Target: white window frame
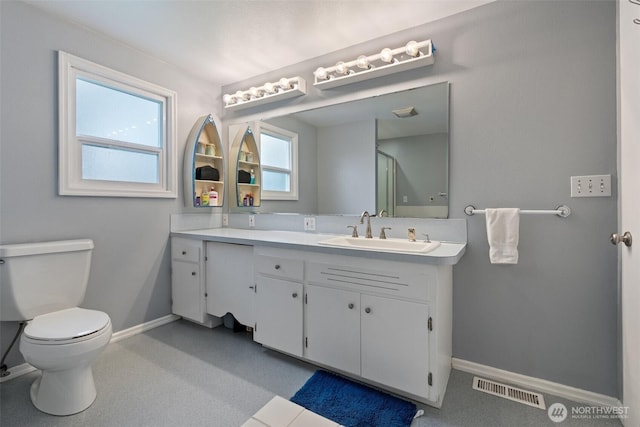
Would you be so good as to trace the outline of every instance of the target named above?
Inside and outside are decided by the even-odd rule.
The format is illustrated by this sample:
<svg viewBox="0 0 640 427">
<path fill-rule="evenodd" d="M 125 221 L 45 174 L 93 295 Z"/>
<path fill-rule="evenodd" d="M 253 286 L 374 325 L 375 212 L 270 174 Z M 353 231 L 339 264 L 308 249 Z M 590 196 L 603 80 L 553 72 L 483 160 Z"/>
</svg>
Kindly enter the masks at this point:
<svg viewBox="0 0 640 427">
<path fill-rule="evenodd" d="M 278 137 L 283 137 L 288 138 L 291 142 L 290 150 L 291 156 L 291 169 L 286 169 L 265 165 L 261 160 L 261 171 L 286 172 L 290 174 L 290 191 L 286 192 L 280 191 L 268 191 L 263 188 L 261 192 L 261 196 L 262 200 L 299 200 L 298 189 L 298 134 L 294 132 L 263 122 L 258 122 L 254 127 L 257 133 L 260 152 L 262 152 L 262 140 L 261 136 L 263 132 Z"/>
<path fill-rule="evenodd" d="M 177 93 L 173 91 L 100 65 L 59 50 L 58 54 L 59 90 L 59 194 L 75 196 L 132 197 L 165 198 L 177 198 L 178 177 L 177 172 Z M 127 143 L 122 141 L 83 136 L 81 141 L 76 135 L 76 81 L 77 77 L 105 85 L 109 88 L 117 89 L 161 102 L 163 106 L 163 133 L 161 147 L 157 148 Z M 82 178 L 82 149 L 83 143 L 109 148 L 114 147 L 132 148 L 144 152 L 157 154 L 159 159 L 159 183 L 146 183 L 119 181 L 87 180 Z"/>
</svg>

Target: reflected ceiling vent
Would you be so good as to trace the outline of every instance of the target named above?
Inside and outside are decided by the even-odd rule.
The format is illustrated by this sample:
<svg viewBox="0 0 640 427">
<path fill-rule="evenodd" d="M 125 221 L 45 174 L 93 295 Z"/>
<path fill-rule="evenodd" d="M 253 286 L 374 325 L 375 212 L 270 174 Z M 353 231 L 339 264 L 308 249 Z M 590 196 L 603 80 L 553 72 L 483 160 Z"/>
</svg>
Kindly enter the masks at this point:
<svg viewBox="0 0 640 427">
<path fill-rule="evenodd" d="M 408 107 L 400 109 L 392 110 L 393 114 L 399 118 L 406 118 L 414 116 L 415 116 L 419 113 L 415 110 L 415 107 Z"/>
</svg>

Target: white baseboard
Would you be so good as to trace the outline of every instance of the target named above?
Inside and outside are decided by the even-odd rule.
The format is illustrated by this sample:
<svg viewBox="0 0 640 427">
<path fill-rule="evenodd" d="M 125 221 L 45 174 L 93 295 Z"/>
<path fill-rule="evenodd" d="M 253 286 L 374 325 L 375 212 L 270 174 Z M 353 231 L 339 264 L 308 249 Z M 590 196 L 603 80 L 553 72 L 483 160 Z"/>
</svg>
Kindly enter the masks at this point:
<svg viewBox="0 0 640 427">
<path fill-rule="evenodd" d="M 37 369 L 28 363 L 25 363 L 12 367 L 8 369 L 9 375 L 4 377 L 0 377 L 0 383 L 2 383 L 37 370 Z"/>
<path fill-rule="evenodd" d="M 172 322 L 181 318 L 178 315 L 171 314 L 157 319 L 122 330 L 112 334 L 112 337 L 109 344 L 111 344 L 155 328 Z M 7 370 L 11 373 L 4 377 L 0 377 L 0 383 L 13 379 L 25 374 L 38 370 L 27 362 L 13 367 Z"/>
<path fill-rule="evenodd" d="M 172 322 L 181 318 L 174 314 L 170 314 L 154 320 L 147 322 L 113 333 L 110 343 L 111 344 L 144 332 L 149 330 Z"/>
<path fill-rule="evenodd" d="M 622 404 L 619 399 L 609 396 L 537 378 L 511 372 L 476 363 L 455 358 L 452 358 L 452 367 L 458 370 L 486 377 L 540 392 L 549 394 L 577 402 L 596 406 L 613 407 L 620 407 Z"/>
</svg>

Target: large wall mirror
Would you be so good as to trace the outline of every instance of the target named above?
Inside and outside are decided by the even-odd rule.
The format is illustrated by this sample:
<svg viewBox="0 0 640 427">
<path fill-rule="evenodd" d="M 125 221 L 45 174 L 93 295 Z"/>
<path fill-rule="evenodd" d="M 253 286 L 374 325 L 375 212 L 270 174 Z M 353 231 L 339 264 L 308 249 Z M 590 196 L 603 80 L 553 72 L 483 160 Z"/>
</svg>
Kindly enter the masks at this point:
<svg viewBox="0 0 640 427">
<path fill-rule="evenodd" d="M 448 218 L 449 114 L 449 82 L 444 82 L 423 87 L 328 106 L 267 119 L 262 121 L 296 132 L 299 136 L 301 194 L 298 203 L 283 205 L 278 202 L 265 203 L 265 212 L 287 212 L 356 215 L 365 210 L 378 213 L 383 210 L 390 216 L 409 217 Z M 315 171 L 310 171 L 309 162 L 313 162 Z"/>
</svg>

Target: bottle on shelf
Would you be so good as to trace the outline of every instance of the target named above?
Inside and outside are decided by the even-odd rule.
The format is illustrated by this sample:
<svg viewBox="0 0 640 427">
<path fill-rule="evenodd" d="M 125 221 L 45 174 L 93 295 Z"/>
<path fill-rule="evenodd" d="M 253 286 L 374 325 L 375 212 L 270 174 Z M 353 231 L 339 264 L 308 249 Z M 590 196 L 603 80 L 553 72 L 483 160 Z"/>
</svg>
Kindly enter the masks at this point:
<svg viewBox="0 0 640 427">
<path fill-rule="evenodd" d="M 253 167 L 250 171 L 250 184 L 255 184 L 256 178 L 255 173 Z"/>
<path fill-rule="evenodd" d="M 209 192 L 205 189 L 204 188 L 201 194 L 201 206 L 209 206 Z"/>
<path fill-rule="evenodd" d="M 218 206 L 218 193 L 213 186 L 212 186 L 208 194 L 209 196 L 209 206 Z"/>
</svg>

